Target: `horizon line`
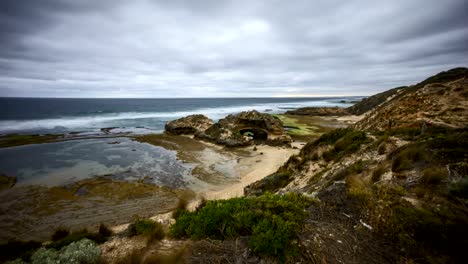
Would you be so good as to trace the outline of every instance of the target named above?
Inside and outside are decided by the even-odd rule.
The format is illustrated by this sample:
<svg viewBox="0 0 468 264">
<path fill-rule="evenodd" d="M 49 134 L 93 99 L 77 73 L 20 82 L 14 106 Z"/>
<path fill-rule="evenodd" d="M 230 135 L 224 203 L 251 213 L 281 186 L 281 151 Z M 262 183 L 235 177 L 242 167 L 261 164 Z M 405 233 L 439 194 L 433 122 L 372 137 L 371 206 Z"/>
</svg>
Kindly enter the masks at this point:
<svg viewBox="0 0 468 264">
<path fill-rule="evenodd" d="M 272 98 L 270 99 L 279 98 L 289 98 L 296 99 L 305 98 L 303 99 L 312 98 L 330 98 L 353 97 L 367 97 L 370 95 L 324 95 L 322 96 L 281 96 L 259 97 L 261 96 L 255 97 L 39 97 L 17 96 L 0 96 L 0 98 L 4 99 L 11 98 L 37 99 L 257 99 Z"/>
</svg>

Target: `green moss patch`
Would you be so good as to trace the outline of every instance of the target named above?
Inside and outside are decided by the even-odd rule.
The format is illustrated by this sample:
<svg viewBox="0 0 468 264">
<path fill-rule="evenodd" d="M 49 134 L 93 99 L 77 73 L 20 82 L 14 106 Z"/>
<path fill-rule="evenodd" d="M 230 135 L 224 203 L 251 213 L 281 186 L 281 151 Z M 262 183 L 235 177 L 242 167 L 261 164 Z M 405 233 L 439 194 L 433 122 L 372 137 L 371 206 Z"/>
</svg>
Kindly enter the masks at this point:
<svg viewBox="0 0 468 264">
<path fill-rule="evenodd" d="M 42 135 L 27 135 L 11 134 L 4 136 L 0 137 L 0 148 L 11 147 L 32 144 L 38 144 L 50 142 L 54 141 L 60 138 L 62 136 L 60 135 L 54 135 L 50 134 Z"/>
</svg>

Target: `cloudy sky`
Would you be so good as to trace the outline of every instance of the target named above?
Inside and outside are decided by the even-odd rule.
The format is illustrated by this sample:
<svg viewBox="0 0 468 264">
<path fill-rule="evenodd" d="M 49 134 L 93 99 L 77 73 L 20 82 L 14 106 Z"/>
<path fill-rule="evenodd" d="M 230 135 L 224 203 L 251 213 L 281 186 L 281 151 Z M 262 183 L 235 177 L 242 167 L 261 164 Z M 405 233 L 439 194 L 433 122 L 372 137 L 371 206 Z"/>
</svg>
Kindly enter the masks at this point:
<svg viewBox="0 0 468 264">
<path fill-rule="evenodd" d="M 186 0 L 136 0 L 132 1 L 108 0 L 0 0 L 0 96 L 55 97 L 261 97 L 284 96 L 357 95 L 369 95 L 397 86 L 415 83 L 435 73 L 455 67 L 468 66 L 468 0 L 403 0 L 381 1 L 363 0 L 353 1 L 331 0 L 322 1 L 244 0 Z"/>
</svg>

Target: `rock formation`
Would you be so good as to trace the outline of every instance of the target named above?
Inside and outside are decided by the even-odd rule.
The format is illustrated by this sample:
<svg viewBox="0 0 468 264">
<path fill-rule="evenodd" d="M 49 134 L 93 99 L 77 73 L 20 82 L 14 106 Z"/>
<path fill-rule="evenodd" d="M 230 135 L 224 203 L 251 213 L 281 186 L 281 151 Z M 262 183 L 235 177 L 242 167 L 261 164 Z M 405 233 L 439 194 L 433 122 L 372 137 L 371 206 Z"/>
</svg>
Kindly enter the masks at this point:
<svg viewBox="0 0 468 264">
<path fill-rule="evenodd" d="M 301 115 L 320 116 L 341 116 L 350 115 L 350 113 L 346 108 L 336 107 L 303 107 L 305 108 L 300 108 L 292 110 L 285 112 L 285 114 L 290 115 Z"/>
<path fill-rule="evenodd" d="M 166 132 L 170 134 L 193 134 L 196 138 L 209 141 L 214 143 L 231 147 L 242 146 L 246 146 L 254 144 L 287 145 L 291 144 L 291 139 L 284 131 L 281 121 L 268 114 L 258 112 L 253 110 L 230 115 L 222 119 L 217 123 L 213 124 L 211 120 L 201 115 L 195 115 L 186 117 L 169 122 L 166 126 Z"/>
<path fill-rule="evenodd" d="M 247 111 L 236 114 L 229 115 L 215 124 L 205 131 L 196 135 L 196 137 L 202 139 L 214 142 L 218 144 L 234 147 L 251 145 L 255 143 L 261 144 L 280 145 L 288 145 L 291 143 L 291 139 L 284 131 L 281 121 L 268 114 L 262 113 L 254 110 L 252 111 Z"/>
<path fill-rule="evenodd" d="M 195 134 L 204 131 L 213 125 L 213 121 L 207 117 L 198 113 L 197 115 L 192 115 L 175 120 L 169 122 L 165 125 L 165 129 L 166 133 L 171 134 L 177 135 L 186 134 Z"/>
</svg>

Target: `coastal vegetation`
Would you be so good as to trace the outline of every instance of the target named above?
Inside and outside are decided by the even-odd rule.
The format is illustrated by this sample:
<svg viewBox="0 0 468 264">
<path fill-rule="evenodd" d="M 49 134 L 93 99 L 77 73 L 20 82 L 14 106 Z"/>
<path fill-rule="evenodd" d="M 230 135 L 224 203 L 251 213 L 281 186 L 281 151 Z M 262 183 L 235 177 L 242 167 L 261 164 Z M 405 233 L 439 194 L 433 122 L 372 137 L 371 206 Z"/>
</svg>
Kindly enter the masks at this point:
<svg viewBox="0 0 468 264">
<path fill-rule="evenodd" d="M 233 198 L 228 200 L 208 201 L 206 205 L 193 212 L 186 211 L 182 212 L 177 215 L 176 222 L 170 229 L 171 236 L 175 238 L 188 238 L 196 240 L 208 238 L 221 240 L 232 239 L 243 236 L 249 236 L 248 245 L 253 252 L 285 259 L 290 254 L 297 254 L 295 246 L 293 242 L 301 228 L 306 215 L 304 210 L 310 202 L 307 198 L 301 195 L 293 193 L 289 193 L 282 196 L 266 193 L 257 197 L 251 197 Z"/>
</svg>

